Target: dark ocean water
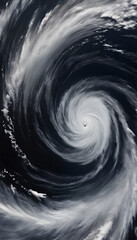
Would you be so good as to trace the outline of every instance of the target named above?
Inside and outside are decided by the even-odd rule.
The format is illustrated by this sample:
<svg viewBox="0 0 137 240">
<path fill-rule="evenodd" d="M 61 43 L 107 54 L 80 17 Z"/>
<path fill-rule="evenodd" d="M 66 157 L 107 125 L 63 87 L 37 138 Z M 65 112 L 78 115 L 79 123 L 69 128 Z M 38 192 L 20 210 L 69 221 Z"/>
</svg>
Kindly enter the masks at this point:
<svg viewBox="0 0 137 240">
<path fill-rule="evenodd" d="M 0 182 L 0 240 L 130 240 L 137 239 L 137 224 L 136 220 L 137 196 L 137 96 L 137 0 L 123 0 L 112 1 L 76 0 L 57 1 L 49 0 L 13 0 L 13 1 L 0 1 L 0 131 Z"/>
</svg>

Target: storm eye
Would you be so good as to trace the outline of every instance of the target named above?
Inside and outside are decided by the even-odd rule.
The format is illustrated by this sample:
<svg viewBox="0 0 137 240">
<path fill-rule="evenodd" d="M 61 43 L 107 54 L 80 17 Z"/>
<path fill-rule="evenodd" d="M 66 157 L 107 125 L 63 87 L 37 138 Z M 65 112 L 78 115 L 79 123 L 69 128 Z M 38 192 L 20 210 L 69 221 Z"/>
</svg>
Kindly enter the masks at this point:
<svg viewBox="0 0 137 240">
<path fill-rule="evenodd" d="M 86 127 L 87 127 L 87 123 L 83 123 L 83 126 Z"/>
</svg>

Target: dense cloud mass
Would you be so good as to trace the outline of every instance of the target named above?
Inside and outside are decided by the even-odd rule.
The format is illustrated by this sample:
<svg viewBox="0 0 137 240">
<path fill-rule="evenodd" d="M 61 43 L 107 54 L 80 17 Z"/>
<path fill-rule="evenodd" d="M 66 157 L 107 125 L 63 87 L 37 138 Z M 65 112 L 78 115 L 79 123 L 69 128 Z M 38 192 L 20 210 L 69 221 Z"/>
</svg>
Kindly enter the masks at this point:
<svg viewBox="0 0 137 240">
<path fill-rule="evenodd" d="M 0 152 L 0 240 L 122 240 L 131 239 L 129 232 L 133 231 L 135 236 L 135 225 L 137 202 L 137 128 L 136 124 L 137 112 L 137 0 L 67 0 L 63 1 L 43 0 L 9 0 L 0 2 L 0 66 L 1 70 L 0 77 L 0 105 L 1 109 L 0 118 L 1 147 Z"/>
</svg>

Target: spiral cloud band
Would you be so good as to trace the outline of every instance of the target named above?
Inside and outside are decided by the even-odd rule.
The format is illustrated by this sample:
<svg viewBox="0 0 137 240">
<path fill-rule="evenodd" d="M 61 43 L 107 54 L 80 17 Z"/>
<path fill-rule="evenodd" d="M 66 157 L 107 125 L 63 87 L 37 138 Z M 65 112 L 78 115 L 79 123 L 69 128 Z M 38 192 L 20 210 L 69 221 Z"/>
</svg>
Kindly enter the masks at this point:
<svg viewBox="0 0 137 240">
<path fill-rule="evenodd" d="M 136 218 L 137 198 L 137 159 L 136 144 L 137 128 L 136 124 L 137 104 L 137 1 L 107 0 L 69 0 L 62 1 L 13 0 L 0 3 L 0 37 L 1 97 L 1 124 L 0 128 L 2 146 L 0 152 L 1 156 L 0 173 L 1 182 L 0 193 L 0 239 L 5 240 L 86 240 L 127 240 L 131 228 L 135 235 L 134 223 Z"/>
</svg>

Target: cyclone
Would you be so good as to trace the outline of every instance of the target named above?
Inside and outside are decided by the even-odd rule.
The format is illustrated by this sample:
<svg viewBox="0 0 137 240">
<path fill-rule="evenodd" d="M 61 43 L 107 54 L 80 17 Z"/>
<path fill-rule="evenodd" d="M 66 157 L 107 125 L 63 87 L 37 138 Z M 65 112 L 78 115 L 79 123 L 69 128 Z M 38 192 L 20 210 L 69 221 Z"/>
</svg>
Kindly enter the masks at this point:
<svg viewBox="0 0 137 240">
<path fill-rule="evenodd" d="M 7 240 L 127 240 L 136 239 L 137 235 L 136 219 L 137 195 L 137 64 L 137 0 L 113 0 L 68 0 L 63 1 L 35 0 L 9 0 L 0 2 L 0 110 L 0 135 L 1 140 L 0 159 L 0 240 Z"/>
</svg>

